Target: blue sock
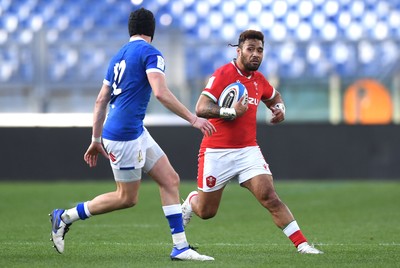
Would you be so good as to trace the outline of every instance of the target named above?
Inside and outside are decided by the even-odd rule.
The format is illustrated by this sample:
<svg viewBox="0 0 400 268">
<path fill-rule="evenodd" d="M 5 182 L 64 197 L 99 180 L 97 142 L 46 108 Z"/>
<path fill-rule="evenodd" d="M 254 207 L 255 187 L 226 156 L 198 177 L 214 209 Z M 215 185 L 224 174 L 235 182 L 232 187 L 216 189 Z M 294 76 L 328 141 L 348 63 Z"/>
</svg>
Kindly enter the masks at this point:
<svg viewBox="0 0 400 268">
<path fill-rule="evenodd" d="M 180 204 L 176 204 L 174 205 L 164 206 L 162 207 L 169 224 L 172 236 L 174 246 L 178 249 L 182 249 L 183 248 L 188 247 L 188 243 L 186 237 L 184 229 L 183 222 L 181 206 Z"/>
<path fill-rule="evenodd" d="M 174 215 L 170 215 L 166 216 L 167 220 L 168 220 L 171 231 L 171 234 L 175 234 L 179 233 L 184 232 L 184 230 L 182 218 L 182 214 L 172 214 Z"/>
<path fill-rule="evenodd" d="M 87 215 L 86 211 L 85 210 L 84 203 L 79 203 L 76 208 L 80 219 L 83 220 L 87 219 L 90 215 Z"/>
</svg>

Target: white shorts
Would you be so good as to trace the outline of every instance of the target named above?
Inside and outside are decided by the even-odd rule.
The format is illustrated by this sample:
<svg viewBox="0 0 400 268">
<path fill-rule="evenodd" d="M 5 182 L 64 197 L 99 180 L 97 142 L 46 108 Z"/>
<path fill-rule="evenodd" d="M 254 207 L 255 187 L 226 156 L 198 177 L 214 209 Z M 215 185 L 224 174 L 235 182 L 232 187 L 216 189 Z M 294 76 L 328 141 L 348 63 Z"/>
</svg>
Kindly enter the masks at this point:
<svg viewBox="0 0 400 268">
<path fill-rule="evenodd" d="M 239 183 L 240 184 L 260 174 L 267 174 L 272 175 L 269 166 L 265 160 L 259 147 L 257 146 L 234 149 L 214 149 L 208 148 L 200 151 L 199 156 L 198 184 L 198 188 L 204 192 L 212 192 L 220 189 L 226 185 L 232 178 L 237 178 Z"/>
<path fill-rule="evenodd" d="M 105 149 L 109 156 L 111 165 L 113 172 L 115 181 L 130 182 L 140 180 L 142 176 L 142 171 L 147 172 L 151 170 L 155 164 L 164 154 L 164 152 L 151 136 L 147 129 L 144 129 L 143 133 L 135 140 L 127 141 L 115 141 L 103 139 L 103 142 Z"/>
</svg>

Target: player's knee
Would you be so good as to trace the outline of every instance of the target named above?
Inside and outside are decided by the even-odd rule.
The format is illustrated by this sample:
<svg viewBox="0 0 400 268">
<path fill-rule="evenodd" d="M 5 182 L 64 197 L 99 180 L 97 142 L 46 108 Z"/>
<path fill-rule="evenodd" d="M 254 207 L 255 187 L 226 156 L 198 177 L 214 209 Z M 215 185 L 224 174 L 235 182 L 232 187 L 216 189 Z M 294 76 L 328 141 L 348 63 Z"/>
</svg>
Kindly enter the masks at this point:
<svg viewBox="0 0 400 268">
<path fill-rule="evenodd" d="M 137 201 L 137 197 L 132 197 L 128 196 L 130 197 L 124 197 L 120 198 L 120 204 L 121 208 L 128 208 L 132 207 L 136 205 L 138 200 Z"/>
<path fill-rule="evenodd" d="M 212 218 L 216 215 L 217 211 L 218 210 L 211 208 L 213 209 L 209 209 L 205 208 L 206 209 L 201 209 L 198 211 L 197 212 L 197 216 L 204 220 Z"/>
<path fill-rule="evenodd" d="M 171 186 L 175 187 L 179 187 L 180 182 L 180 178 L 177 172 L 174 171 L 171 175 L 170 184 Z"/>
<path fill-rule="evenodd" d="M 179 186 L 180 182 L 180 178 L 178 174 L 178 173 L 173 170 L 171 172 L 166 175 L 163 179 L 158 181 L 159 186 L 168 189 L 177 189 Z"/>
<path fill-rule="evenodd" d="M 208 213 L 199 213 L 199 215 L 198 215 L 201 219 L 205 220 L 213 218 L 216 214 L 214 213 L 210 213 L 206 212 Z"/>
<path fill-rule="evenodd" d="M 263 198 L 261 202 L 264 207 L 271 211 L 275 210 L 281 207 L 283 204 L 279 197 L 274 193 L 275 194 L 271 194 Z"/>
</svg>

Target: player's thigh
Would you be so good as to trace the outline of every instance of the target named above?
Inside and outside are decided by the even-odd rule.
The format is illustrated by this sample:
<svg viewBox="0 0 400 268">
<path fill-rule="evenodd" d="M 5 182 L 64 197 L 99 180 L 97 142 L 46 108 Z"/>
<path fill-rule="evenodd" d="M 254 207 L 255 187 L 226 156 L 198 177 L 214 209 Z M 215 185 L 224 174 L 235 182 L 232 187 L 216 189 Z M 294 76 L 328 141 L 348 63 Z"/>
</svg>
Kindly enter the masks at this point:
<svg viewBox="0 0 400 268">
<path fill-rule="evenodd" d="M 235 163 L 235 158 L 236 156 L 234 152 L 238 150 L 226 149 L 212 149 L 208 148 L 200 151 L 198 159 L 198 166 L 197 183 L 198 189 L 204 192 L 213 192 L 222 189 L 230 180 L 236 176 L 239 172 Z"/>
<path fill-rule="evenodd" d="M 259 175 L 265 174 L 266 175 L 272 175 L 271 170 L 270 172 L 269 166 L 264 157 L 259 147 L 257 146 L 249 146 L 251 147 L 246 147 L 238 150 L 236 158 L 235 165 L 237 166 L 238 172 L 237 178 L 240 185 L 244 182 L 253 178 Z"/>
<path fill-rule="evenodd" d="M 179 177 L 169 161 L 166 155 L 164 154 L 159 158 L 148 172 L 148 173 L 153 179 L 156 182 L 161 186 L 168 187 L 177 187 L 179 184 Z"/>
<path fill-rule="evenodd" d="M 143 172 L 149 173 L 158 162 L 165 154 L 164 152 L 158 144 L 152 137 L 149 132 L 145 128 L 146 138 L 144 144 L 146 156 L 145 161 L 143 168 Z M 163 161 L 160 162 L 163 163 Z"/>
<path fill-rule="evenodd" d="M 142 170 L 143 165 L 144 167 L 144 160 L 146 157 L 146 147 L 143 141 L 146 137 L 142 134 L 138 139 L 129 141 L 115 141 L 104 139 L 103 140 L 104 145 L 107 152 L 110 156 L 110 163 L 114 176 L 115 182 L 131 182 L 141 180 Z"/>
<path fill-rule="evenodd" d="M 121 181 L 116 181 L 117 190 L 118 196 L 119 196 L 124 199 L 131 200 L 135 203 L 137 202 L 138 192 L 140 187 L 141 181 L 142 180 L 139 180 L 135 181 L 131 181 L 127 182 Z"/>
<path fill-rule="evenodd" d="M 168 158 L 164 152 L 154 139 L 153 139 L 150 134 L 146 129 L 146 156 L 145 163 L 142 170 L 152 177 L 159 185 L 167 188 L 171 186 L 174 187 L 178 186 L 179 182 L 179 177 L 178 175 L 172 166 Z"/>
<path fill-rule="evenodd" d="M 266 174 L 259 174 L 248 180 L 242 183 L 241 186 L 247 188 L 257 199 L 259 202 L 265 201 L 271 198 L 275 198 L 276 196 L 275 187 L 274 189 L 273 179 L 272 175 Z"/>
<path fill-rule="evenodd" d="M 223 191 L 225 187 L 224 185 L 221 189 L 215 191 L 209 192 L 198 191 L 198 197 L 197 202 L 198 210 L 202 211 L 202 212 L 207 214 L 214 215 L 216 214 L 220 204 L 222 197 Z"/>
</svg>

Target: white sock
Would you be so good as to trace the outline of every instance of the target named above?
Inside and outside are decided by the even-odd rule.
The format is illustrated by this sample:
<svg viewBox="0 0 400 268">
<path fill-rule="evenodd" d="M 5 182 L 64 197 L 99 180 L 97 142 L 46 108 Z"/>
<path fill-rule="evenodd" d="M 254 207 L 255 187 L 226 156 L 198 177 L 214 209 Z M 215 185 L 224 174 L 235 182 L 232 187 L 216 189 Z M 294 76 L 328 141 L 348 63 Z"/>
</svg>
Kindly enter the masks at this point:
<svg viewBox="0 0 400 268">
<path fill-rule="evenodd" d="M 189 245 L 186 238 L 185 232 L 180 232 L 182 233 L 173 234 L 172 237 L 173 243 L 176 248 L 179 249 L 185 248 L 189 246 Z"/>
<path fill-rule="evenodd" d="M 75 208 L 68 209 L 61 215 L 61 219 L 67 224 L 70 224 L 80 219 L 77 207 L 73 207 Z M 83 206 L 84 210 L 87 217 L 91 217 L 92 216 L 88 208 L 88 205 L 89 201 L 85 202 L 84 201 Z"/>
<path fill-rule="evenodd" d="M 61 216 L 62 222 L 63 220 L 66 224 L 70 224 L 80 219 L 77 211 L 76 206 L 75 208 L 67 209 Z"/>
</svg>

